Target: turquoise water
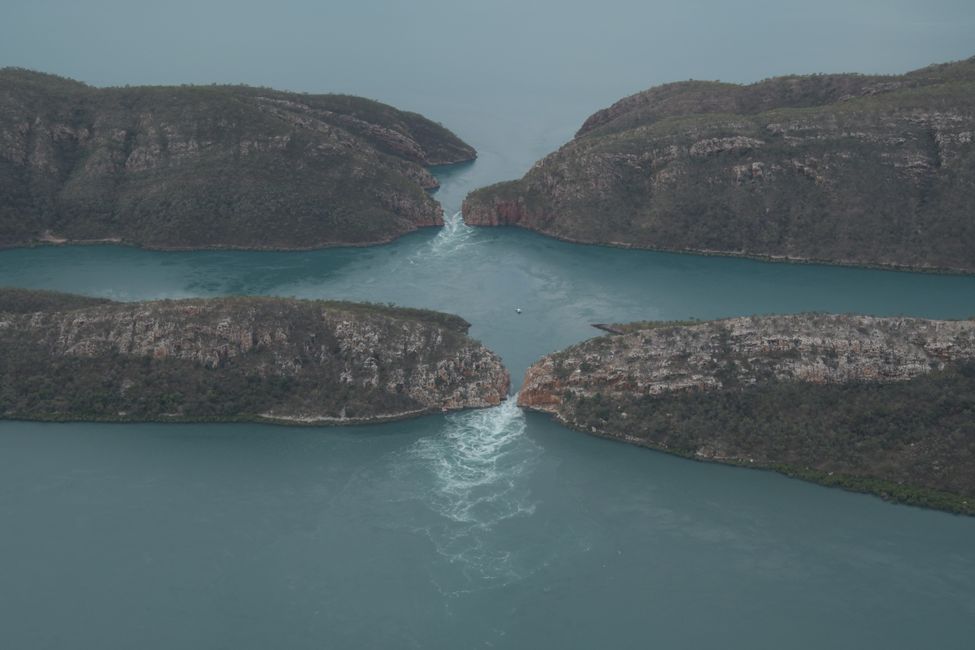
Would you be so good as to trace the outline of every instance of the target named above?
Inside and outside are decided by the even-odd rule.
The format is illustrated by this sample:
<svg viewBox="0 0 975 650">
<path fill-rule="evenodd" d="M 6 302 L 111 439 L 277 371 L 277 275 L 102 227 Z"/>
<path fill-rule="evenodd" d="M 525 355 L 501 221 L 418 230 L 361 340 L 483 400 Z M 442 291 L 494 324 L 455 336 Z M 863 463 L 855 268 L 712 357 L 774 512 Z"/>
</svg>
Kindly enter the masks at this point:
<svg viewBox="0 0 975 650">
<path fill-rule="evenodd" d="M 10 647 L 106 648 L 553 647 L 919 648 L 969 648 L 975 627 L 975 520 L 901 506 L 756 471 L 696 463 L 575 433 L 508 403 L 498 408 L 363 428 L 299 429 L 250 425 L 128 425 L 0 423 L 0 606 Z M 518 387 L 526 367 L 540 355 L 596 334 L 589 323 L 815 310 L 958 317 L 975 313 L 975 277 L 897 273 L 576 246 L 513 229 L 470 229 L 455 214 L 444 229 L 417 233 L 385 247 L 298 253 L 159 253 L 109 246 L 15 250 L 0 253 L 0 284 L 58 289 L 125 300 L 243 293 L 359 299 L 431 307 L 461 314 L 472 323 L 472 333 L 501 354 Z"/>
<path fill-rule="evenodd" d="M 975 315 L 975 277 L 890 272 L 812 265 L 775 264 L 728 258 L 649 252 L 567 244 L 518 229 L 475 229 L 464 225 L 459 214 L 453 214 L 443 229 L 422 230 L 387 246 L 292 253 L 242 252 L 159 253 L 114 246 L 21 249 L 0 252 L 0 284 L 60 290 L 127 300 L 239 294 L 255 294 L 362 300 L 438 309 L 461 315 L 472 323 L 471 334 L 502 355 L 517 388 L 528 365 L 543 354 L 598 334 L 590 324 L 648 319 L 714 318 L 749 314 L 823 311 L 956 318 Z"/>
<path fill-rule="evenodd" d="M 512 648 L 970 649 L 975 635 L 975 521 L 803 483 L 765 472 L 696 463 L 571 432 L 509 403 L 499 408 L 362 428 L 300 429 L 251 425 L 115 425 L 0 422 L 0 649 Z M 154 6 L 117 0 L 13 2 L 0 6 L 0 60 L 102 84 L 246 82 L 308 92 L 341 91 L 374 97 L 440 120 L 479 150 L 477 163 L 439 171 L 448 224 L 377 248 L 293 253 L 155 253 L 114 246 L 0 251 L 0 284 L 72 291 L 127 300 L 241 293 L 360 299 L 444 309 L 468 318 L 472 333 L 502 355 L 518 387 L 526 367 L 540 355 L 596 334 L 592 322 L 822 310 L 947 317 L 975 316 L 975 278 L 790 265 L 570 245 L 516 230 L 471 230 L 456 215 L 468 190 L 524 173 L 535 160 L 565 142 L 590 112 L 652 84 L 689 78 L 753 81 L 778 73 L 852 70 L 889 73 L 970 56 L 975 7 L 970 1 L 666 2 L 547 0 L 491 3 L 283 0 L 277 3 L 180 0 Z"/>
</svg>

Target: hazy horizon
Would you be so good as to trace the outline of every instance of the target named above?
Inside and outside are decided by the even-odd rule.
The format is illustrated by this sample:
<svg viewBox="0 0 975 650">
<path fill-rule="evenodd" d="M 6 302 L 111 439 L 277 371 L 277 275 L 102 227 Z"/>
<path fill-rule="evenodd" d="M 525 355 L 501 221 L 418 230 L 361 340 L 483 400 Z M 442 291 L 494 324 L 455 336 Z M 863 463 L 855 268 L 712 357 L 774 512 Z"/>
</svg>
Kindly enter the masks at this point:
<svg viewBox="0 0 975 650">
<path fill-rule="evenodd" d="M 371 0 L 348 6 L 306 0 L 267 4 L 224 0 L 201 3 L 178 0 L 162 5 L 103 0 L 83 3 L 13 0 L 0 9 L 0 65 L 23 67 L 74 78 L 96 86 L 121 85 L 240 83 L 304 92 L 337 92 L 362 95 L 436 116 L 436 102 L 477 95 L 490 85 L 498 101 L 578 98 L 580 82 L 586 84 L 594 101 L 585 110 L 656 84 L 692 78 L 748 82 L 775 75 L 826 72 L 896 73 L 974 55 L 975 3 L 941 0 L 921 5 L 908 1 L 848 3 L 832 0 L 815 5 L 761 0 L 733 5 L 715 0 L 701 0 L 679 4 L 608 0 L 586 21 L 589 4 L 543 0 L 527 6 L 508 0 L 459 7 L 443 0 L 424 0 L 409 4 L 388 0 Z"/>
</svg>

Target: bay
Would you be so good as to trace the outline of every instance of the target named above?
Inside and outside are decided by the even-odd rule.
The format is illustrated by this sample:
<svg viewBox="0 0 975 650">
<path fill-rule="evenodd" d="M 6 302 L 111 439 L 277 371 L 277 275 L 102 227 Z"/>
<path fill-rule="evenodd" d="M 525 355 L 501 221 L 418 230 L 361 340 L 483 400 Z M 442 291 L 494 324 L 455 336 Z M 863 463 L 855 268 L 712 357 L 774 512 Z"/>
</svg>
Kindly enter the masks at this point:
<svg viewBox="0 0 975 650">
<path fill-rule="evenodd" d="M 975 520 L 900 506 L 763 472 L 702 464 L 579 434 L 515 407 L 512 401 L 497 408 L 360 428 L 293 429 L 259 425 L 57 424 L 0 422 L 0 609 L 12 647 L 444 647 L 751 647 L 918 647 L 936 637 L 941 648 L 967 648 L 975 627 Z M 817 310 L 956 317 L 971 315 L 975 278 L 803 265 L 579 246 L 512 229 L 471 229 L 455 214 L 445 228 L 417 233 L 387 246 L 297 253 L 239 252 L 164 253 L 109 246 L 28 249 L 0 252 L 0 284 L 55 289 L 127 300 L 237 294 L 343 298 L 428 307 L 458 313 L 472 322 L 472 333 L 502 355 L 517 387 L 527 366 L 543 354 L 599 333 L 590 323 Z"/>
<path fill-rule="evenodd" d="M 0 423 L 0 647 L 19 648 L 643 648 L 969 648 L 975 631 L 975 519 L 901 506 L 764 472 L 698 463 L 575 433 L 510 402 L 501 407 L 377 426 L 299 429 L 256 425 Z M 469 319 L 472 334 L 501 354 L 517 387 L 527 366 L 541 355 L 597 334 L 590 323 L 826 310 L 952 318 L 975 315 L 975 278 L 802 265 L 577 246 L 512 229 L 472 230 L 457 213 L 472 188 L 522 175 L 533 162 L 566 141 L 589 113 L 653 84 L 695 77 L 748 82 L 776 74 L 850 70 L 892 73 L 969 55 L 975 8 L 967 2 L 742 2 L 495 2 L 246 3 L 177 1 L 152 7 L 107 0 L 81 4 L 50 1 L 0 7 L 0 60 L 101 84 L 243 82 L 309 92 L 338 91 L 371 96 L 440 120 L 480 150 L 476 163 L 437 170 L 448 225 L 378 247 L 294 253 L 201 252 L 164 253 L 105 246 L 0 251 L 0 285 L 54 289 L 128 300 L 245 294 L 343 298 L 443 309 Z"/>
</svg>

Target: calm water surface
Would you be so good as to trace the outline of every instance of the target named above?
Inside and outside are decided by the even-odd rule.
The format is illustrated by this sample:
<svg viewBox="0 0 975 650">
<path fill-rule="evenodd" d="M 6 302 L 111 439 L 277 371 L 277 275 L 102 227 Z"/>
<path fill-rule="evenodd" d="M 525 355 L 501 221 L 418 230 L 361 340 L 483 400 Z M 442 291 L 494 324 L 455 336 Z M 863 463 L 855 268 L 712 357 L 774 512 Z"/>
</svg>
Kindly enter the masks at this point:
<svg viewBox="0 0 975 650">
<path fill-rule="evenodd" d="M 0 648 L 141 649 L 200 648 L 799 648 L 970 649 L 975 635 L 975 519 L 903 507 L 762 472 L 695 463 L 574 433 L 509 404 L 493 409 L 362 428 L 298 429 L 252 425 L 118 425 L 0 422 Z M 516 230 L 470 230 L 456 216 L 465 193 L 481 185 L 521 175 L 536 159 L 565 141 L 589 112 L 650 84 L 691 77 L 746 81 L 780 73 L 851 69 L 888 73 L 970 55 L 975 5 L 954 0 L 820 3 L 703 0 L 685 3 L 555 0 L 461 4 L 444 0 L 250 3 L 176 1 L 150 7 L 109 0 L 80 4 L 10 1 L 0 9 L 0 61 L 106 83 L 243 81 L 306 91 L 338 90 L 373 96 L 442 120 L 480 150 L 477 163 L 439 172 L 448 225 L 377 248 L 303 253 L 154 253 L 112 246 L 0 251 L 0 284 L 65 290 L 120 299 L 252 294 L 359 299 L 444 309 L 467 317 L 476 336 L 502 355 L 518 387 L 526 366 L 543 354 L 596 334 L 589 323 L 818 310 L 956 317 L 975 315 L 975 278 L 787 265 L 568 245 Z"/>
</svg>

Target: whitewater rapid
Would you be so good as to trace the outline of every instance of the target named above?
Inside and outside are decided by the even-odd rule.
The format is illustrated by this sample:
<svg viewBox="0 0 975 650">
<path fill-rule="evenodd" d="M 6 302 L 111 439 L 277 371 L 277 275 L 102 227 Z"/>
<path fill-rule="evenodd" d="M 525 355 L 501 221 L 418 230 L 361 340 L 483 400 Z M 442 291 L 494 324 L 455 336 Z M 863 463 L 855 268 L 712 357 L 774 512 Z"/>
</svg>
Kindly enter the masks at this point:
<svg viewBox="0 0 975 650">
<path fill-rule="evenodd" d="M 475 228 L 465 223 L 459 211 L 451 215 L 444 214 L 444 225 L 429 244 L 429 253 L 438 256 L 456 253 L 468 247 L 471 243 Z"/>
<path fill-rule="evenodd" d="M 416 531 L 425 534 L 452 571 L 439 572 L 433 578 L 445 592 L 460 592 L 505 585 L 523 578 L 531 569 L 524 557 L 525 549 L 500 542 L 511 537 L 501 532 L 505 525 L 534 514 L 535 506 L 528 480 L 542 453 L 542 448 L 525 435 L 525 416 L 512 398 L 498 407 L 449 415 L 440 433 L 419 439 L 397 460 L 399 471 L 409 474 L 425 487 L 416 497 L 438 516 L 435 524 L 422 527 Z"/>
</svg>

